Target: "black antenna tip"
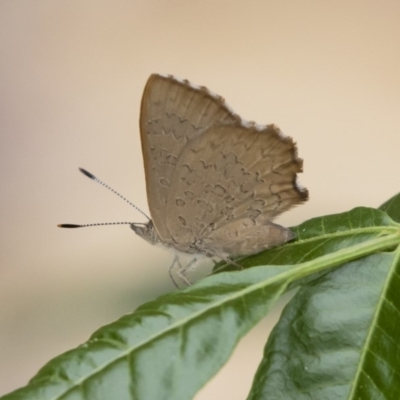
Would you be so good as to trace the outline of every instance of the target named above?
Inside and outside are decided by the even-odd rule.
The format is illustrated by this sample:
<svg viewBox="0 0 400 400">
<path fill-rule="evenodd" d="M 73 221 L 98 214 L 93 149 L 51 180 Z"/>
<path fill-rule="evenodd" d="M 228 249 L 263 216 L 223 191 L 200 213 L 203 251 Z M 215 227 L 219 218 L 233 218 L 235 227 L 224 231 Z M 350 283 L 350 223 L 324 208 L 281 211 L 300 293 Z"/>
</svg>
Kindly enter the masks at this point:
<svg viewBox="0 0 400 400">
<path fill-rule="evenodd" d="M 58 224 L 57 226 L 61 228 L 80 228 L 81 226 L 82 225 L 72 224 Z"/>
<path fill-rule="evenodd" d="M 82 173 L 91 179 L 96 180 L 96 177 L 92 174 L 86 170 L 82 168 L 79 168 L 80 172 Z"/>
</svg>

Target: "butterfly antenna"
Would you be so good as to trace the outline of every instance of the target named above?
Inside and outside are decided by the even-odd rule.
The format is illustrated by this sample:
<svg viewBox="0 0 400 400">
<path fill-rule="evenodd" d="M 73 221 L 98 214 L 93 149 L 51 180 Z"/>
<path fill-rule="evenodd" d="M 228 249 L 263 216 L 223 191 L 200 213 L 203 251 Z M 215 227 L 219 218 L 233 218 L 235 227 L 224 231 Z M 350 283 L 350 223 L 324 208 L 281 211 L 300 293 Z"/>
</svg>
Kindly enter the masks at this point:
<svg viewBox="0 0 400 400">
<path fill-rule="evenodd" d="M 57 226 L 61 228 L 76 228 L 91 227 L 96 226 L 115 225 L 127 225 L 125 224 L 133 225 L 131 224 L 138 225 L 147 225 L 142 223 L 122 222 L 107 222 L 106 223 L 102 223 L 82 224 L 58 224 Z"/>
<path fill-rule="evenodd" d="M 83 168 L 78 168 L 83 174 L 96 182 L 100 184 L 118 196 L 133 207 L 143 215 L 149 220 L 150 219 L 144 212 L 131 202 L 119 193 L 92 174 Z M 142 223 L 122 222 L 107 222 L 103 223 L 79 224 L 60 224 L 56 226 L 63 228 L 78 228 L 98 226 L 113 225 L 124 225 L 128 224 L 129 225 L 141 225 L 145 226 L 146 224 Z"/>
<path fill-rule="evenodd" d="M 84 175 L 98 183 L 118 196 L 138 211 L 150 221 L 150 217 L 148 216 L 140 209 L 134 204 L 126 198 L 102 181 L 92 174 L 86 170 L 82 168 L 79 168 L 80 172 L 84 174 Z M 107 223 L 103 224 L 98 224 L 101 225 L 106 225 Z M 90 226 L 97 225 L 97 224 L 90 225 L 89 223 Z M 120 224 L 124 224 L 126 223 L 122 223 Z M 109 223 L 112 224 L 114 223 Z"/>
</svg>

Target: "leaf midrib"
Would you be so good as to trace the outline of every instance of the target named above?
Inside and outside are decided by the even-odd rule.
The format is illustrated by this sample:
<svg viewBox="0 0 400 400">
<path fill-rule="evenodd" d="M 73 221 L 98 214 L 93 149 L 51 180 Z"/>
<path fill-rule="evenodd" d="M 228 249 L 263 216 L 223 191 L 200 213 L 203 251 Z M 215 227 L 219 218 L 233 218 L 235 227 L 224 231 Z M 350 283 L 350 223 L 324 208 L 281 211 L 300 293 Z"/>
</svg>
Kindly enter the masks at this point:
<svg viewBox="0 0 400 400">
<path fill-rule="evenodd" d="M 201 315 L 205 314 L 215 308 L 219 308 L 221 306 L 245 296 L 248 292 L 252 292 L 261 289 L 265 286 L 271 285 L 285 279 L 281 276 L 286 274 L 288 271 L 284 273 L 276 275 L 272 278 L 253 284 L 239 291 L 233 292 L 237 295 L 225 297 L 221 300 L 212 303 L 208 306 L 179 320 L 153 335 L 146 338 L 146 340 L 136 344 L 135 346 L 131 347 L 106 363 L 95 369 L 90 373 L 79 379 L 71 386 L 58 396 L 53 398 L 55 400 L 59 399 L 79 385 L 83 382 L 114 363 L 127 356 L 134 351 L 145 345 L 168 332 L 178 329 L 190 321 L 195 319 Z M 290 270 L 290 276 L 294 270 Z M 283 290 L 278 291 L 282 292 Z M 101 340 L 96 341 L 100 342 Z"/>
</svg>

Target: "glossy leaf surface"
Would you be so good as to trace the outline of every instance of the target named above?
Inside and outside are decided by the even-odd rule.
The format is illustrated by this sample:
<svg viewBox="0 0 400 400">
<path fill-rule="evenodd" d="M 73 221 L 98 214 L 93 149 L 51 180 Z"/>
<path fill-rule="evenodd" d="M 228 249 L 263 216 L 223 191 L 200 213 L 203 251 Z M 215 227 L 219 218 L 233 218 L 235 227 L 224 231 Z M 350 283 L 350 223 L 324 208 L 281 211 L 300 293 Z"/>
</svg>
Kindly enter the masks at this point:
<svg viewBox="0 0 400 400">
<path fill-rule="evenodd" d="M 249 400 L 277 398 L 285 392 L 285 399 L 398 399 L 400 395 L 400 296 L 400 251 L 388 253 L 381 253 L 357 260 L 331 272 L 300 289 L 284 311 L 267 344 L 263 360 L 256 375 Z"/>
<path fill-rule="evenodd" d="M 285 309 L 279 322 L 268 340 L 264 356 L 254 380 L 249 399 L 279 398 L 283 392 L 286 399 L 370 399 L 375 398 L 396 399 L 400 397 L 400 251 L 398 247 L 396 251 L 376 254 L 347 264 L 302 287 Z M 393 220 L 400 221 L 400 195 L 396 195 L 379 208 L 387 212 Z"/>
</svg>

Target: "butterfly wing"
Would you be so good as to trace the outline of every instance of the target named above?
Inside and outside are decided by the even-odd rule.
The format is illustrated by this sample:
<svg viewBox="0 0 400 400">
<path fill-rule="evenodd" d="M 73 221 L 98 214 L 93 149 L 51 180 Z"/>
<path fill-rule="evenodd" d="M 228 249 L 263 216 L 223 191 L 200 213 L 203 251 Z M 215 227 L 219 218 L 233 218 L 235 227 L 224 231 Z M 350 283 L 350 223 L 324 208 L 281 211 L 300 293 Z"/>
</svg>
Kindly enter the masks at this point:
<svg viewBox="0 0 400 400">
<path fill-rule="evenodd" d="M 297 149 L 291 138 L 283 136 L 275 126 L 269 126 L 259 129 L 239 124 L 233 125 L 222 124 L 210 128 L 188 143 L 183 149 L 178 159 L 169 190 L 166 213 L 167 227 L 173 239 L 182 251 L 194 252 L 195 248 L 207 253 L 235 254 L 234 248 L 230 247 L 229 243 L 235 243 L 235 249 L 242 249 L 246 240 L 254 253 L 264 248 L 286 242 L 292 237 L 288 230 L 270 222 L 274 217 L 294 206 L 307 200 L 308 192 L 296 184 L 296 173 L 302 171 L 302 160 L 297 157 Z"/>
<path fill-rule="evenodd" d="M 171 236 L 166 225 L 167 203 L 172 179 L 178 159 L 185 145 L 217 122 L 234 123 L 241 119 L 229 109 L 222 98 L 212 93 L 205 88 L 193 86 L 187 81 L 180 81 L 170 76 L 164 76 L 153 74 L 149 78 L 144 91 L 141 104 L 140 125 L 141 139 L 146 181 L 148 203 L 153 222 L 161 242 L 165 244 L 171 244 Z"/>
</svg>

